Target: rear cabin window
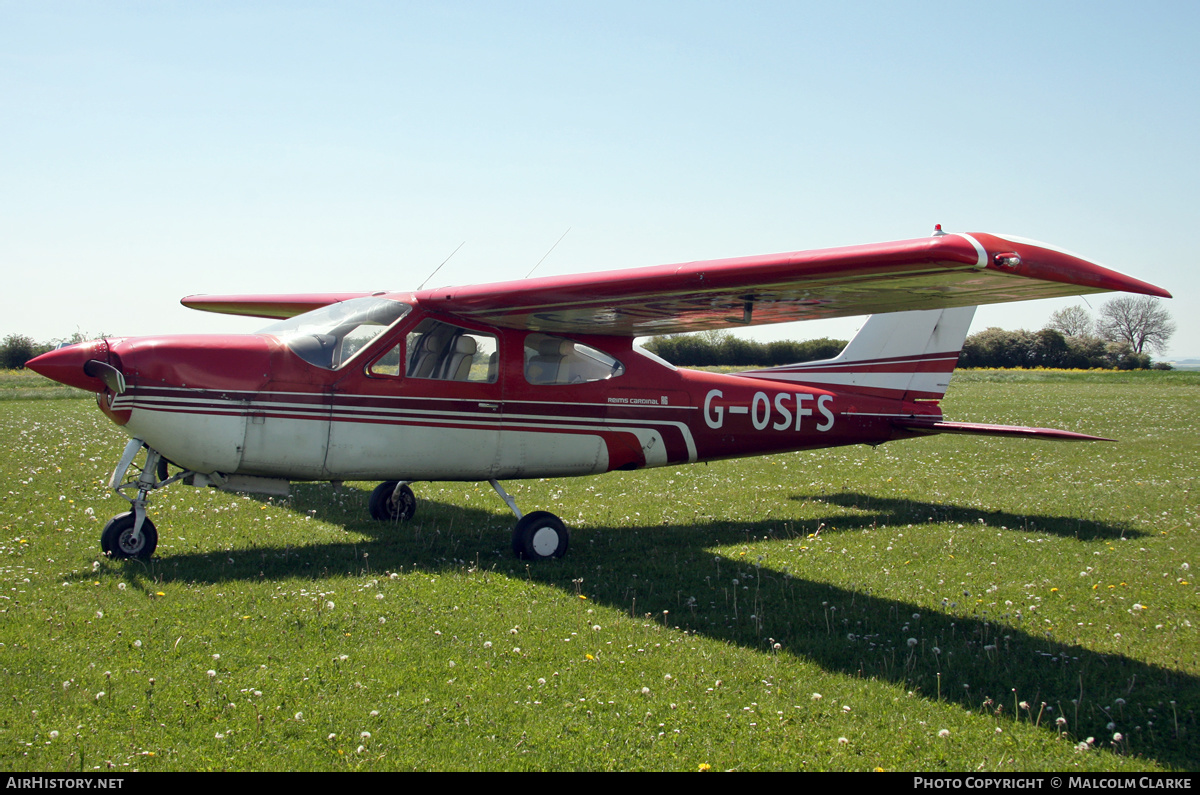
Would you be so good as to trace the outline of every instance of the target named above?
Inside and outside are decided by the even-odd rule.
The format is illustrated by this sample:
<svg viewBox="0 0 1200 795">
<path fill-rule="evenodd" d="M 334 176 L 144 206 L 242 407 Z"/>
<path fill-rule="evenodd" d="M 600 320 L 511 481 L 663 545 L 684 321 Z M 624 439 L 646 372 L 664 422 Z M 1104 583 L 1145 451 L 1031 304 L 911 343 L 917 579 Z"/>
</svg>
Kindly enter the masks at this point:
<svg viewBox="0 0 1200 795">
<path fill-rule="evenodd" d="M 526 337 L 524 349 L 526 380 L 533 385 L 563 385 L 595 382 L 619 376 L 624 373 L 625 366 L 612 356 L 589 346 L 563 338 L 541 334 L 531 334 Z"/>
<path fill-rule="evenodd" d="M 397 345 L 370 365 L 370 375 L 482 383 L 496 383 L 498 373 L 497 340 L 494 335 L 473 331 L 432 319 L 426 319 L 407 335 L 403 343 Z"/>
</svg>

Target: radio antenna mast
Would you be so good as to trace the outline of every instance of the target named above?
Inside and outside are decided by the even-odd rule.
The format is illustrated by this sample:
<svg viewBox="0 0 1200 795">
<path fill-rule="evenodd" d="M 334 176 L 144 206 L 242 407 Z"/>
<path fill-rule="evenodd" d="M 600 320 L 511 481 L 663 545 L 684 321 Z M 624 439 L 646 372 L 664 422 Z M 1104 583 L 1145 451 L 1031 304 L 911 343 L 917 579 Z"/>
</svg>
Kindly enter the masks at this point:
<svg viewBox="0 0 1200 795">
<path fill-rule="evenodd" d="M 572 227 L 568 227 L 568 228 L 527 274 L 525 278 L 529 278 L 536 269 L 550 254 L 557 246 L 566 235 L 570 232 Z"/>
<path fill-rule="evenodd" d="M 451 253 L 421 284 L 417 289 L 418 291 L 422 289 L 427 282 L 450 260 L 465 243 L 465 239 L 459 246 L 454 249 Z"/>
</svg>

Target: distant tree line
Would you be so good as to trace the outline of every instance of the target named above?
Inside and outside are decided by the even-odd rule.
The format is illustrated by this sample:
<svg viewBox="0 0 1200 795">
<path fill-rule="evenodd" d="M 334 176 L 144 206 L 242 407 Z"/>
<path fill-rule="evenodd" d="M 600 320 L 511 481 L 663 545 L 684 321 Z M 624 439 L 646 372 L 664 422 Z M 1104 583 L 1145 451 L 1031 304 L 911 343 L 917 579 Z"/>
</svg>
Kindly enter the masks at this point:
<svg viewBox="0 0 1200 795">
<path fill-rule="evenodd" d="M 991 328 L 968 337 L 959 358 L 959 366 L 967 368 L 997 368 L 1134 369 L 1171 369 L 1167 364 L 1153 364 L 1148 351 L 1164 351 L 1176 325 L 1157 299 L 1147 296 L 1119 296 L 1103 304 L 1095 321 L 1084 307 L 1076 305 L 1055 311 L 1044 329 L 1036 332 Z"/>
<path fill-rule="evenodd" d="M 1176 326 L 1158 300 L 1147 296 L 1119 296 L 1103 304 L 1095 320 L 1083 306 L 1071 306 L 1054 312 L 1045 328 L 1036 332 L 990 328 L 966 338 L 959 360 L 959 367 L 972 368 L 1146 369 L 1152 367 L 1169 370 L 1169 364 L 1153 364 L 1149 351 L 1163 352 Z M 651 338 L 644 347 L 678 366 L 717 366 L 762 367 L 833 358 L 846 346 L 846 341 L 827 339 L 763 343 L 739 338 L 726 330 L 715 330 L 692 334 L 680 334 Z"/>
<path fill-rule="evenodd" d="M 643 347 L 675 365 L 693 367 L 711 366 L 768 367 L 835 357 L 846 345 L 847 341 L 825 338 L 803 341 L 778 341 L 766 343 L 739 338 L 726 330 L 712 330 L 695 334 L 679 334 L 651 338 Z"/>
</svg>

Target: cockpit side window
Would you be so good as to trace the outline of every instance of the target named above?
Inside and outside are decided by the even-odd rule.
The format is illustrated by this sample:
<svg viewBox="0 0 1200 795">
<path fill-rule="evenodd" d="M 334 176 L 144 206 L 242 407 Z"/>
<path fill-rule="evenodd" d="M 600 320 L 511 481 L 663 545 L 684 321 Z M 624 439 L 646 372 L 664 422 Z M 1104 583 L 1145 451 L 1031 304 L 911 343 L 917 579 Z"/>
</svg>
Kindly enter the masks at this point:
<svg viewBox="0 0 1200 795">
<path fill-rule="evenodd" d="M 495 383 L 498 375 L 497 340 L 494 335 L 470 330 L 428 318 L 407 335 L 404 342 L 394 347 L 369 366 L 369 375 L 396 377 L 402 375 L 413 378 L 481 383 Z"/>
<path fill-rule="evenodd" d="M 612 356 L 589 346 L 563 338 L 542 334 L 529 334 L 525 341 L 525 377 L 530 384 L 539 385 L 590 383 L 620 376 L 626 371 L 624 365 Z"/>
<path fill-rule="evenodd" d="M 258 333 L 276 336 L 295 353 L 310 364 L 326 369 L 338 369 L 379 335 L 397 322 L 411 311 L 410 305 L 379 297 L 365 297 L 336 303 L 272 324 Z"/>
</svg>

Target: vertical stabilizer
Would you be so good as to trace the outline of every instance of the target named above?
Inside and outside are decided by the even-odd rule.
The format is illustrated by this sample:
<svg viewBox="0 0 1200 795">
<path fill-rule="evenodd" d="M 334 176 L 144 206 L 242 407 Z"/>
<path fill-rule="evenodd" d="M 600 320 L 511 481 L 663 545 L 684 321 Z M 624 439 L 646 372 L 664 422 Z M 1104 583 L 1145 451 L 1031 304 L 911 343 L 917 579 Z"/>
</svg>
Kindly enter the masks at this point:
<svg viewBox="0 0 1200 795">
<path fill-rule="evenodd" d="M 743 376 L 808 384 L 895 399 L 939 399 L 944 395 L 975 312 L 975 307 L 959 307 L 950 309 L 915 311 L 872 315 L 842 352 L 836 358 L 739 373 Z"/>
</svg>

